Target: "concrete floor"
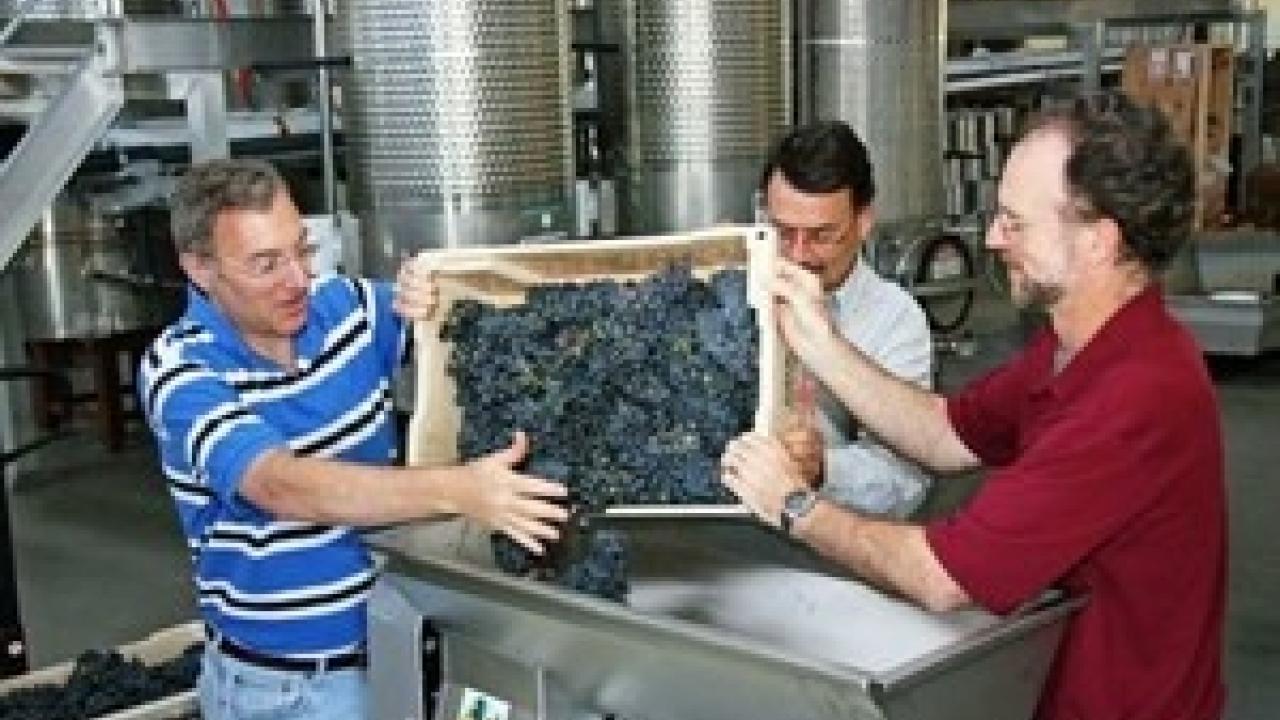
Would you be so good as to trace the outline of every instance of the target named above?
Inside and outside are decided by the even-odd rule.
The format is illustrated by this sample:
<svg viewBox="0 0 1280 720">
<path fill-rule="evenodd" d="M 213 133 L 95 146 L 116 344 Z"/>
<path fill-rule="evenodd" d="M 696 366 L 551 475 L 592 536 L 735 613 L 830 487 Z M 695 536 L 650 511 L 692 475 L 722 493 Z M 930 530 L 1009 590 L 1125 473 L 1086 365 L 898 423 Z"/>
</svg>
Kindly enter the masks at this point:
<svg viewBox="0 0 1280 720">
<path fill-rule="evenodd" d="M 168 496 L 157 473 L 148 439 L 138 430 L 124 453 L 108 456 L 88 433 L 51 445 L 39 454 L 40 468 L 24 472 L 15 480 L 11 503 L 24 618 L 33 662 L 39 666 L 71 657 L 84 648 L 116 645 L 194 616 L 187 560 Z M 1275 524 L 1280 515 L 1280 355 L 1249 362 L 1215 363 L 1228 444 L 1231 524 L 1231 597 L 1228 634 L 1229 720 L 1272 720 L 1280 716 L 1280 532 Z M 944 360 L 943 384 L 948 386 L 990 364 L 1015 343 L 1007 333 L 981 338 L 979 356 Z"/>
<path fill-rule="evenodd" d="M 170 498 L 159 474 L 151 444 L 138 430 L 123 453 L 109 454 L 88 430 L 39 450 L 40 468 L 17 476 L 10 501 L 21 609 L 33 667 L 60 661 L 91 647 L 106 647 L 142 638 L 153 630 L 195 617 L 188 559 Z"/>
<path fill-rule="evenodd" d="M 1255 363 L 1215 363 L 1226 438 L 1231 552 L 1227 645 L 1227 673 L 1229 685 L 1228 720 L 1262 720 L 1280 717 L 1280 525 L 1280 381 L 1280 355 L 1274 355 Z"/>
</svg>

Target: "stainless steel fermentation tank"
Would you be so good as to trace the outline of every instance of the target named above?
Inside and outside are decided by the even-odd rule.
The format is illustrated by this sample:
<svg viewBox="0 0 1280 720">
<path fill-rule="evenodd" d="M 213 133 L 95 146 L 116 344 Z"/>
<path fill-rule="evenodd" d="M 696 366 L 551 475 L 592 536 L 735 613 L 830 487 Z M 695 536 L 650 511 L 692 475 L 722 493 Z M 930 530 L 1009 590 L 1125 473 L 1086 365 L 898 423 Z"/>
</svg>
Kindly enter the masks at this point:
<svg viewBox="0 0 1280 720">
<path fill-rule="evenodd" d="M 401 528 L 374 539 L 386 560 L 383 578 L 370 605 L 370 678 L 374 716 L 380 720 L 414 720 L 420 718 L 500 717 L 509 720 L 597 720 L 608 717 L 654 720 L 1026 720 L 1030 718 L 1065 624 L 1079 601 L 1054 599 L 1004 619 L 974 609 L 936 615 L 880 593 L 816 560 L 813 555 L 747 518 L 611 519 L 630 531 L 631 587 L 625 606 L 526 579 L 509 577 L 492 569 L 487 532 L 456 523 Z M 506 714 L 479 713 L 477 697 L 490 709 L 506 708 Z M 433 697 L 425 691 L 437 677 L 440 689 Z"/>
<path fill-rule="evenodd" d="M 83 196 L 63 192 L 40 220 L 11 265 L 18 293 L 23 300 L 20 310 L 28 339 L 51 340 L 108 336 L 115 333 L 157 327 L 172 320 L 181 311 L 182 281 L 169 235 L 167 210 L 139 206 L 123 212 L 107 212 Z"/>
<path fill-rule="evenodd" d="M 616 0 L 621 2 L 627 87 L 627 161 L 630 231 L 636 233 L 688 231 L 723 222 L 753 222 L 753 195 L 768 148 L 784 131 L 791 119 L 790 0 Z"/>
<path fill-rule="evenodd" d="M 801 42 L 797 65 L 800 120 L 839 119 L 850 123 L 866 143 L 876 171 L 878 217 L 883 226 L 917 222 L 942 215 L 945 206 L 942 188 L 942 76 L 945 36 L 943 0 L 914 0 L 910 2 L 885 2 L 881 0 L 815 0 L 797 5 Z"/>
<path fill-rule="evenodd" d="M 349 155 L 351 204 L 361 219 L 363 273 L 388 275 L 402 253 L 422 248 L 511 243 L 529 234 L 562 228 L 567 221 L 572 178 L 568 85 L 567 6 L 560 0 L 357 0 L 339 3 L 339 43 L 353 60 L 344 85 L 345 130 Z"/>
<path fill-rule="evenodd" d="M 796 5 L 800 40 L 796 66 L 799 119 L 803 122 L 840 119 L 852 125 L 866 145 L 875 170 L 877 226 L 865 248 L 868 259 L 879 273 L 904 285 L 921 300 L 934 331 L 956 330 L 967 321 L 975 286 L 973 252 L 965 240 L 947 234 L 947 199 L 943 183 L 943 73 L 945 54 L 945 3 L 941 0 L 886 2 L 879 0 L 814 0 Z M 938 258 L 952 258 L 956 261 L 937 265 Z"/>
</svg>

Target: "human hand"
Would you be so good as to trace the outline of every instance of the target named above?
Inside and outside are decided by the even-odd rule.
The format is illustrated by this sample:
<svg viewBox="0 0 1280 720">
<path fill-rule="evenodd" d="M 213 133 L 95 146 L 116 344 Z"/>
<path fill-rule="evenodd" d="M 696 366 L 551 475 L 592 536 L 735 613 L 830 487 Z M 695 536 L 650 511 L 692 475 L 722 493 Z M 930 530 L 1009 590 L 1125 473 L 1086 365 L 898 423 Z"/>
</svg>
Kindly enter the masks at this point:
<svg viewBox="0 0 1280 720">
<path fill-rule="evenodd" d="M 799 469 L 778 440 L 754 433 L 747 433 L 729 442 L 721 459 L 721 480 L 754 514 L 770 526 L 778 527 L 784 499 L 790 492 L 807 488 Z"/>
<path fill-rule="evenodd" d="M 806 372 L 797 372 L 793 387 L 791 406 L 781 420 L 777 434 L 779 441 L 796 466 L 809 487 L 816 490 L 822 485 L 825 456 L 825 442 L 817 426 L 816 391 L 816 381 Z"/>
<path fill-rule="evenodd" d="M 402 260 L 397 277 L 393 309 L 403 318 L 410 321 L 429 320 L 434 314 L 439 302 L 439 291 L 434 272 L 426 268 L 418 258 L 408 256 Z"/>
<path fill-rule="evenodd" d="M 545 542 L 554 541 L 559 537 L 558 525 L 568 519 L 568 510 L 553 501 L 567 496 L 567 488 L 561 484 L 517 473 L 512 469 L 523 460 L 528 451 L 529 444 L 526 434 L 518 431 L 511 446 L 468 463 L 465 467 L 474 475 L 467 483 L 472 492 L 462 505 L 460 512 L 490 529 L 504 534 L 534 554 L 543 554 Z"/>
<path fill-rule="evenodd" d="M 826 300 L 818 277 L 801 266 L 792 262 L 779 259 L 777 271 L 769 286 L 769 292 L 774 297 L 779 326 L 784 341 L 801 360 L 810 367 L 821 357 L 824 343 L 837 336 L 827 309 Z"/>
</svg>

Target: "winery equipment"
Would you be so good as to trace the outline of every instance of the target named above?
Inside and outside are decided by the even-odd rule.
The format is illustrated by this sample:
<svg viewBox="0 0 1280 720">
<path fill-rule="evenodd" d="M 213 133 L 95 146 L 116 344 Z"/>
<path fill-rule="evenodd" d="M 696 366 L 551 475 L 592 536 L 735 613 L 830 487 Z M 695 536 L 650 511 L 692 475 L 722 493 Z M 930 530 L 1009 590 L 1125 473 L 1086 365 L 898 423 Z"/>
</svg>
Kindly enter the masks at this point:
<svg viewBox="0 0 1280 720">
<path fill-rule="evenodd" d="M 167 211 L 153 205 L 115 210 L 77 193 L 63 193 L 43 216 L 12 264 L 17 289 L 22 298 L 21 311 L 28 338 L 44 340 L 107 336 L 116 333 L 159 327 L 176 316 L 182 307 L 181 276 L 169 236 Z"/>
<path fill-rule="evenodd" d="M 627 157 L 631 223 L 629 231 L 636 234 L 694 230 L 725 222 L 753 221 L 753 196 L 767 152 L 787 126 L 791 116 L 789 3 L 776 0 L 625 0 L 624 54 L 628 89 Z"/>
<path fill-rule="evenodd" d="M 942 117 L 941 50 L 945 43 L 944 14 L 939 0 L 891 4 L 872 0 L 824 0 L 800 5 L 798 22 L 801 41 L 796 80 L 801 99 L 799 116 L 802 121 L 837 119 L 850 123 L 866 144 L 877 173 L 877 216 L 883 225 L 939 217 L 943 212 L 941 126 Z"/>
<path fill-rule="evenodd" d="M 960 227 L 945 227 L 937 223 L 921 223 L 896 227 L 890 232 L 879 231 L 869 244 L 868 260 L 880 275 L 893 280 L 908 290 L 920 303 L 932 331 L 942 334 L 958 331 L 968 319 L 979 284 L 973 237 L 982 235 L 980 229 Z"/>
<path fill-rule="evenodd" d="M 934 331 L 947 332 L 958 329 L 967 321 L 976 286 L 973 253 L 959 233 L 949 232 L 945 216 L 981 204 L 994 197 L 994 181 L 982 181 L 996 155 L 985 160 L 979 149 L 996 148 L 997 118 L 981 126 L 975 118 L 943 125 L 942 73 L 945 38 L 945 5 L 935 0 L 906 3 L 887 3 L 870 0 L 822 0 L 796 5 L 800 45 L 795 68 L 800 121 L 841 120 L 853 127 L 865 144 L 875 170 L 877 231 L 867 244 L 868 258 L 877 271 L 909 289 L 922 302 Z M 944 162 L 943 134 L 967 148 Z M 1002 111 L 997 120 L 1012 126 L 1013 115 Z"/>
<path fill-rule="evenodd" d="M 1016 137 L 1017 129 L 1017 110 L 1009 105 L 987 108 L 962 108 L 949 110 L 946 115 L 946 139 L 943 156 L 946 215 L 950 217 L 970 217 L 991 212 L 995 204 L 996 190 L 1003 163 Z"/>
<path fill-rule="evenodd" d="M 671 505 L 616 505 L 575 517 L 555 555 L 568 560 L 604 533 L 620 540 L 604 572 L 625 571 L 629 587 L 610 581 L 608 595 L 626 600 L 621 604 L 497 570 L 489 532 L 461 521 L 405 526 L 371 538 L 384 561 L 382 581 L 370 601 L 370 679 L 375 718 L 615 718 L 660 720 L 937 718 L 999 720 L 1029 719 L 1073 600 L 1054 599 L 1007 619 L 975 609 L 935 615 L 874 590 L 758 523 L 739 505 L 707 504 Z M 677 261 L 700 273 L 746 264 L 745 300 L 762 312 L 755 429 L 768 433 L 784 407 L 786 376 L 780 341 L 769 333 L 771 304 L 758 295 L 777 244 L 771 226 L 750 226 L 683 235 L 526 247 L 472 248 L 424 252 L 416 261 L 442 275 L 442 306 L 463 298 L 504 306 L 525 304 L 529 288 L 546 283 L 636 280 Z M 435 330 L 439 316 L 417 327 L 418 393 L 408 429 L 408 463 L 428 466 L 455 463 L 468 440 L 461 436 L 464 396 L 461 376 L 450 372 L 452 335 Z M 695 402 L 684 396 L 666 402 Z"/>
<path fill-rule="evenodd" d="M 1064 626 L 1079 601 L 1056 598 L 1004 619 L 974 609 L 934 615 L 865 586 L 749 518 L 681 518 L 678 512 L 665 516 L 602 520 L 626 529 L 631 538 L 631 589 L 623 605 L 495 571 L 489 558 L 488 533 L 460 522 L 404 527 L 378 536 L 373 542 L 385 559 L 384 576 L 370 603 L 370 677 L 374 717 L 401 720 L 431 717 L 553 718 L 579 720 L 609 717 L 661 720 L 738 720 L 742 718 L 1020 720 L 1030 718 Z M 439 692 L 428 692 L 438 676 Z M 481 705 L 489 715 L 473 715 Z"/>
<path fill-rule="evenodd" d="M 352 208 L 360 217 L 365 275 L 392 275 L 402 253 L 429 247 L 512 243 L 529 234 L 567 229 L 572 188 L 572 171 L 566 7 L 555 0 L 467 0 L 460 2 L 421 2 L 417 0 L 373 0 L 339 4 L 340 45 L 352 62 L 344 90 Z"/>
<path fill-rule="evenodd" d="M 1238 229 L 1194 233 L 1191 240 L 1166 274 L 1167 303 L 1172 314 L 1188 327 L 1206 353 L 1222 355 L 1254 356 L 1280 348 L 1280 234 L 1275 231 Z"/>
</svg>

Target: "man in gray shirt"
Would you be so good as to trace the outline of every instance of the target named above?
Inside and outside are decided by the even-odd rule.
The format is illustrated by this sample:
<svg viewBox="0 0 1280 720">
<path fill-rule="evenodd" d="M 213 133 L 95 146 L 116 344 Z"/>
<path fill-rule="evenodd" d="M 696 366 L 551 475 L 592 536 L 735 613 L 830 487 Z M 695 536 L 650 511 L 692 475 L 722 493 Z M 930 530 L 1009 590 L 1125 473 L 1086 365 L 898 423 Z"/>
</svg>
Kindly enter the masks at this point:
<svg viewBox="0 0 1280 720">
<path fill-rule="evenodd" d="M 778 229 L 783 255 L 820 277 L 836 325 L 845 338 L 889 372 L 927 388 L 931 382 L 932 347 L 927 321 L 922 309 L 904 289 L 879 277 L 859 255 L 874 223 L 875 179 L 865 146 L 849 126 L 841 122 L 822 122 L 795 128 L 776 145 L 763 171 L 760 187 L 768 220 Z M 900 518 L 910 515 L 924 500 L 931 480 L 915 465 L 899 457 L 861 430 L 826 390 L 802 379 L 796 392 L 799 409 L 782 433 L 782 440 L 812 484 L 821 486 L 822 494 L 837 503 L 866 512 Z"/>
</svg>

